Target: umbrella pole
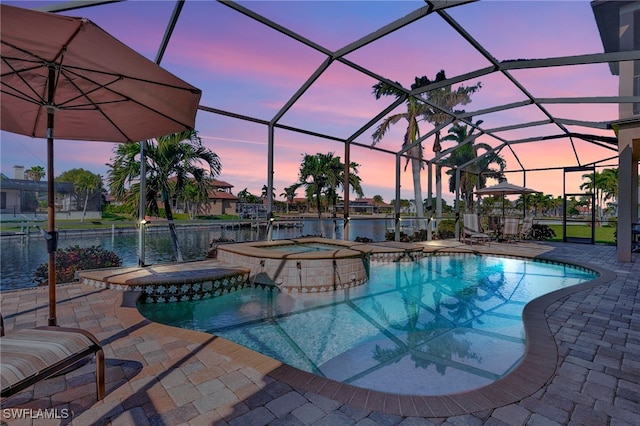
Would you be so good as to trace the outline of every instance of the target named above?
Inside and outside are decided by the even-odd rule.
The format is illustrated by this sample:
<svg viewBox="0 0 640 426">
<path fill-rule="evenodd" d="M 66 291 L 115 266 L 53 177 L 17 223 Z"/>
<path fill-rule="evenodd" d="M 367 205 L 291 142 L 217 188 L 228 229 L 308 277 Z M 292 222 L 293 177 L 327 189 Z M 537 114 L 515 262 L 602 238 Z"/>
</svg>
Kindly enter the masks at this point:
<svg viewBox="0 0 640 426">
<path fill-rule="evenodd" d="M 145 245 L 146 209 L 146 157 L 147 141 L 145 140 L 140 141 L 140 175 L 139 220 L 138 257 L 138 265 L 141 267 L 145 267 Z"/>
<path fill-rule="evenodd" d="M 48 217 L 48 232 L 45 238 L 47 244 L 48 258 L 48 277 L 49 311 L 48 326 L 57 326 L 56 311 L 56 264 L 57 236 L 55 221 L 55 200 L 54 177 L 54 138 L 53 134 L 54 122 L 54 111 L 53 107 L 47 107 L 47 158 L 48 192 L 48 205 L 47 209 Z M 53 105 L 55 77 L 55 68 L 50 65 L 48 79 L 48 97 L 49 105 Z"/>
<path fill-rule="evenodd" d="M 56 258 L 55 247 L 56 243 L 53 239 L 57 239 L 55 233 L 55 205 L 54 182 L 52 177 L 53 173 L 53 138 L 47 138 L 48 168 L 48 232 L 45 238 L 47 244 L 48 256 L 48 277 L 49 311 L 48 326 L 56 326 L 56 268 L 55 263 Z"/>
</svg>

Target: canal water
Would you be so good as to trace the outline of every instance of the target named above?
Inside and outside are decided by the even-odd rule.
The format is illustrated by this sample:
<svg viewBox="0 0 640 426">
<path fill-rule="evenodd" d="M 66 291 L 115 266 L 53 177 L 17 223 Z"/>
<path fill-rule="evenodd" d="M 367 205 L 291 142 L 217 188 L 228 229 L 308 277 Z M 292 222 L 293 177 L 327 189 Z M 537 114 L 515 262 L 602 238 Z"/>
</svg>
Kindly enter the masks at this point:
<svg viewBox="0 0 640 426">
<path fill-rule="evenodd" d="M 34 272 L 39 265 L 47 262 L 46 243 L 41 235 L 33 233 L 29 236 L 0 236 L 0 290 L 4 291 L 37 286 L 33 279 Z M 232 226 L 224 227 L 217 224 L 211 226 L 177 227 L 179 245 L 185 260 L 200 260 L 205 258 L 213 241 L 222 238 L 230 239 L 238 242 L 264 240 L 266 236 L 266 228 Z M 138 233 L 131 230 L 125 232 L 117 231 L 100 233 L 93 231 L 80 234 L 60 234 L 58 247 L 62 249 L 72 246 L 88 247 L 98 246 L 116 253 L 122 260 L 124 266 L 134 266 L 138 264 Z M 306 235 L 324 235 L 332 238 L 335 228 L 335 238 L 342 239 L 343 229 L 343 220 L 338 220 L 334 229 L 334 221 L 329 219 L 321 222 L 317 220 L 304 220 L 294 227 L 275 227 L 272 234 L 273 239 L 281 239 L 294 238 Z M 157 226 L 146 232 L 145 257 L 145 264 L 157 264 L 175 261 L 167 228 Z M 349 239 L 354 241 L 356 237 L 365 237 L 375 241 L 384 241 L 387 228 L 393 226 L 392 221 L 382 219 L 351 220 L 349 230 Z"/>
</svg>

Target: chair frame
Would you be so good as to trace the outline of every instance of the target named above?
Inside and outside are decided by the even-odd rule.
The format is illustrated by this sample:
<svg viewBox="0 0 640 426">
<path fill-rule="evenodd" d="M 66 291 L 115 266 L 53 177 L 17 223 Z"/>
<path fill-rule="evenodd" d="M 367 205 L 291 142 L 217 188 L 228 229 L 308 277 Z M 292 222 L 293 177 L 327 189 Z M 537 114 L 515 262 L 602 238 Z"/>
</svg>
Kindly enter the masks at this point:
<svg viewBox="0 0 640 426">
<path fill-rule="evenodd" d="M 518 218 L 511 217 L 507 217 L 504 219 L 503 234 L 503 240 L 509 242 L 509 241 L 513 242 L 520 241 L 522 234 L 522 228 L 520 222 Z M 511 229 L 514 222 L 515 222 L 515 229 Z"/>
<path fill-rule="evenodd" d="M 15 339 L 15 337 L 30 330 L 43 330 L 50 331 L 52 340 L 56 339 L 56 333 L 60 332 L 75 333 L 80 334 L 88 338 L 92 343 L 82 350 L 57 362 L 48 365 L 37 373 L 1 390 L 0 397 L 6 397 L 11 396 L 40 381 L 50 377 L 56 374 L 62 373 L 71 368 L 85 357 L 95 354 L 96 358 L 96 391 L 98 400 L 102 400 L 105 395 L 105 361 L 103 349 L 97 339 L 92 334 L 85 330 L 74 328 L 69 328 L 53 326 L 45 326 L 32 329 L 18 330 L 6 335 L 4 333 L 4 323 L 0 315 L 0 350 L 2 346 L 1 342 L 11 340 L 15 342 L 20 342 L 20 339 Z M 0 359 L 0 363 L 6 363 L 5 360 Z"/>
<path fill-rule="evenodd" d="M 463 227 L 461 235 L 462 242 L 466 243 L 467 237 L 472 245 L 475 239 L 478 243 L 485 241 L 490 245 L 491 239 L 490 235 L 484 233 L 480 227 L 480 224 L 478 215 L 473 213 L 472 214 L 466 213 L 463 216 Z M 475 216 L 475 219 L 471 222 L 475 222 L 478 228 L 474 229 L 470 226 L 467 226 L 467 222 L 466 218 L 471 216 Z"/>
<path fill-rule="evenodd" d="M 530 233 L 532 232 L 533 226 L 533 217 L 529 216 L 525 216 L 523 220 L 522 224 L 520 228 L 520 238 L 521 240 L 525 240 Z"/>
</svg>

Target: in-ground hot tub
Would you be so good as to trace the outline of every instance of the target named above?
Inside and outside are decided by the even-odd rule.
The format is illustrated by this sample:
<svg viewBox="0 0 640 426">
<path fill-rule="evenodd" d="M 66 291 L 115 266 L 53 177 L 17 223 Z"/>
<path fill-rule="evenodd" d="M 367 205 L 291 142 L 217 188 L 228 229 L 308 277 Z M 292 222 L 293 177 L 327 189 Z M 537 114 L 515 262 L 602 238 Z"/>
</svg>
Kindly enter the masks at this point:
<svg viewBox="0 0 640 426">
<path fill-rule="evenodd" d="M 359 243 L 319 238 L 305 238 L 299 239 L 219 245 L 217 249 L 217 258 L 225 263 L 249 268 L 252 282 L 256 284 L 266 284 L 275 285 L 284 291 L 305 293 L 331 291 L 364 284 L 368 278 L 371 247 Z"/>
</svg>

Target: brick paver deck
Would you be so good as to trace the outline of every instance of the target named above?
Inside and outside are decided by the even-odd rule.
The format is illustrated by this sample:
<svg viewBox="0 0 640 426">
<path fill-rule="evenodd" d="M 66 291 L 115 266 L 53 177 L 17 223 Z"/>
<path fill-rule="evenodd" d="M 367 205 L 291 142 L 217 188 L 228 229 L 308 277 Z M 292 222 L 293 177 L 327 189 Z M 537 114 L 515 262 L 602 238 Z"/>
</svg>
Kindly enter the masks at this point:
<svg viewBox="0 0 640 426">
<path fill-rule="evenodd" d="M 527 365 L 515 371 L 510 383 L 503 382 L 463 397 L 399 397 L 359 389 L 322 379 L 294 369 L 218 337 L 153 323 L 143 318 L 135 307 L 134 294 L 76 284 L 59 286 L 57 312 L 59 325 L 84 328 L 94 333 L 103 343 L 107 362 L 107 395 L 103 401 L 95 402 L 94 361 L 66 375 L 45 380 L 18 394 L 2 400 L 1 420 L 10 424 L 151 425 L 257 425 L 274 424 L 297 425 L 413 425 L 426 424 L 473 425 L 477 424 L 544 425 L 564 424 L 587 425 L 634 425 L 640 417 L 640 261 L 636 253 L 632 263 L 619 264 L 613 247 L 569 244 L 540 244 L 528 243 L 461 246 L 456 243 L 424 244 L 431 250 L 467 249 L 533 256 L 539 255 L 608 270 L 602 283 L 541 300 L 531 310 L 528 332 L 550 337 L 539 349 L 548 355 L 530 357 Z M 1 307 L 7 330 L 46 325 L 48 309 L 46 287 L 2 293 Z M 19 420 L 14 418 L 18 413 L 35 417 L 54 414 L 64 418 Z"/>
</svg>

